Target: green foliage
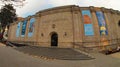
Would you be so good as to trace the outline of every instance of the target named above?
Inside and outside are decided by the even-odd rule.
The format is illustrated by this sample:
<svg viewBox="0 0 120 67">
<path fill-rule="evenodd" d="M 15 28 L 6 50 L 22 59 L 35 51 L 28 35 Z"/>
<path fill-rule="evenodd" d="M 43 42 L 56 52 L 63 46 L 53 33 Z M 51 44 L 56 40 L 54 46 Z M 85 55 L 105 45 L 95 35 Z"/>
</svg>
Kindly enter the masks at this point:
<svg viewBox="0 0 120 67">
<path fill-rule="evenodd" d="M 9 24 L 15 22 L 13 21 L 17 20 L 16 11 L 13 7 L 12 4 L 8 4 L 4 6 L 3 6 L 0 12 L 0 18 L 1 26 L 4 27 L 9 26 Z"/>
</svg>

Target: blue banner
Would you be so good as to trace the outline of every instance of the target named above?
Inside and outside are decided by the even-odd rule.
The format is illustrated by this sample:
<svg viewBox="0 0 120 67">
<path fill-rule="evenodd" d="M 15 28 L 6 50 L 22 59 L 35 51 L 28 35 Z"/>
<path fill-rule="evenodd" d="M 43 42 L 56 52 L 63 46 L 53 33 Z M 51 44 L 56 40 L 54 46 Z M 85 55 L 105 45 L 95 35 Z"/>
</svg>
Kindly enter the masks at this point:
<svg viewBox="0 0 120 67">
<path fill-rule="evenodd" d="M 21 22 L 19 22 L 17 26 L 16 33 L 16 37 L 19 37 L 20 35 L 20 30 Z"/>
<path fill-rule="evenodd" d="M 91 15 L 90 10 L 82 10 L 82 15 L 84 24 L 84 28 L 85 32 L 84 30 L 86 36 L 89 36 L 94 35 L 93 24 L 92 26 Z"/>
<path fill-rule="evenodd" d="M 83 10 L 82 13 L 84 24 L 91 24 L 91 15 L 89 10 Z"/>
<path fill-rule="evenodd" d="M 100 30 L 100 35 L 108 35 L 107 26 L 105 20 L 104 15 L 101 11 L 97 11 L 96 14 L 97 17 Z"/>
<path fill-rule="evenodd" d="M 29 29 L 28 33 L 28 37 L 32 37 L 34 32 L 34 26 L 35 18 L 31 18 L 30 21 Z"/>
<path fill-rule="evenodd" d="M 23 21 L 22 26 L 21 37 L 24 37 L 25 35 L 27 22 L 25 19 L 24 22 Z"/>
<path fill-rule="evenodd" d="M 85 34 L 86 35 L 91 36 L 89 35 L 94 35 L 93 26 L 92 24 L 84 24 Z"/>
</svg>

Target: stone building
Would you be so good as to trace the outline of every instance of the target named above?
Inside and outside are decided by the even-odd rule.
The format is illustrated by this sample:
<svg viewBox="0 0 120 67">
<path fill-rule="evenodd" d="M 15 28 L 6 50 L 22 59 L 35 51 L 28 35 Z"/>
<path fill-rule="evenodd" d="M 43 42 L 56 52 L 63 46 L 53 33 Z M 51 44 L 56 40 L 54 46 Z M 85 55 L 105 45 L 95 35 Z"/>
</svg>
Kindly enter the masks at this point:
<svg viewBox="0 0 120 67">
<path fill-rule="evenodd" d="M 101 50 L 104 49 L 111 49 L 116 48 L 119 44 L 120 46 L 120 12 L 116 10 L 111 9 L 107 9 L 103 7 L 92 7 L 94 6 L 86 7 L 81 7 L 74 5 L 70 5 L 68 6 L 64 6 L 52 8 L 37 12 L 35 15 L 31 16 L 28 17 L 23 20 L 19 21 L 16 22 L 11 24 L 9 30 L 8 41 L 16 43 L 21 43 L 38 46 L 47 47 L 52 47 L 69 48 L 77 48 L 84 49 L 82 48 L 91 49 Z"/>
</svg>

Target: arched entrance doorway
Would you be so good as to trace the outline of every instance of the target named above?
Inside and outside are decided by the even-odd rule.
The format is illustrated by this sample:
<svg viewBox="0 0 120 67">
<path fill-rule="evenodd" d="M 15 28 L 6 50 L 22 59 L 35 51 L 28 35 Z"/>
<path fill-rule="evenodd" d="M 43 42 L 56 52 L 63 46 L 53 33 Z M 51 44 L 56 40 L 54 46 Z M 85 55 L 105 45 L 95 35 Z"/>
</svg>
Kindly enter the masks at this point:
<svg viewBox="0 0 120 67">
<path fill-rule="evenodd" d="M 58 34 L 56 33 L 52 33 L 51 38 L 51 46 L 58 46 Z"/>
</svg>

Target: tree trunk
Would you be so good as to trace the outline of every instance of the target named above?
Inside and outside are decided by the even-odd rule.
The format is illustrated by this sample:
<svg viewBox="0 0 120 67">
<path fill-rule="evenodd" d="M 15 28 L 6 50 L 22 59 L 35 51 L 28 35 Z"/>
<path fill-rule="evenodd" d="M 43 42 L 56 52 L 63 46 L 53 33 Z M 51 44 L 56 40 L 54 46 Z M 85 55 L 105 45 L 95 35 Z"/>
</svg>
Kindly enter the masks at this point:
<svg viewBox="0 0 120 67">
<path fill-rule="evenodd" d="M 0 38 L 2 41 L 3 37 L 5 31 L 5 27 L 2 27 L 2 33 L 0 34 Z"/>
</svg>

